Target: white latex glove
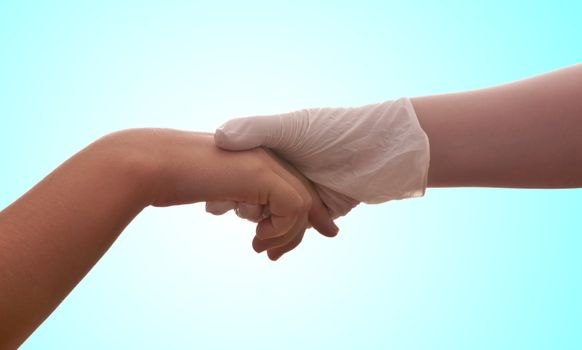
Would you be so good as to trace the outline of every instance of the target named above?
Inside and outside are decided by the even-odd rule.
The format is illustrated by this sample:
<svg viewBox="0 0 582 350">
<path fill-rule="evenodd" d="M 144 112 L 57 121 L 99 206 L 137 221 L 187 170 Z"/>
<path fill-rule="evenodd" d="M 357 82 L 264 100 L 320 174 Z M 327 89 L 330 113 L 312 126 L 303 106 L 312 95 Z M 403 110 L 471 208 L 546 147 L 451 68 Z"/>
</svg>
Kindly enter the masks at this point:
<svg viewBox="0 0 582 350">
<path fill-rule="evenodd" d="M 230 120 L 215 131 L 215 142 L 218 147 L 228 150 L 245 150 L 261 146 L 271 148 L 276 154 L 289 162 L 313 182 L 318 193 L 334 218 L 345 215 L 360 202 L 375 204 L 391 200 L 423 196 L 426 189 L 430 154 L 428 138 L 420 126 L 412 104 L 407 97 L 396 100 L 353 108 L 325 108 L 305 109 L 281 115 L 248 117 Z M 238 215 L 256 222 L 265 215 L 260 207 L 250 208 L 232 202 L 226 203 L 209 202 L 206 210 L 217 215 L 235 208 Z"/>
</svg>

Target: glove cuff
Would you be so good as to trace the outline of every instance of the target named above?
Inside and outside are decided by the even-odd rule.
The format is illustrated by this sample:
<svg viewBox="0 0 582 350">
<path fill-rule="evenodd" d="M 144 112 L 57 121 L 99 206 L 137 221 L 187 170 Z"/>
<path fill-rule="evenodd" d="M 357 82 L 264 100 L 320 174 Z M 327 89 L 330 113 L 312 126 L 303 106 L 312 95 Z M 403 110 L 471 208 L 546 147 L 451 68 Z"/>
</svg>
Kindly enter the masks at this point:
<svg viewBox="0 0 582 350">
<path fill-rule="evenodd" d="M 309 178 L 318 183 L 324 183 L 331 189 L 361 202 L 373 204 L 399 199 L 424 196 L 426 190 L 430 157 L 428 137 L 421 127 L 410 99 L 405 97 L 395 100 L 353 108 L 327 108 L 312 110 L 312 123 L 327 121 L 326 127 L 319 125 L 312 129 L 323 130 L 321 135 L 310 135 L 310 137 L 331 140 L 326 148 L 327 156 L 331 159 L 341 159 L 343 162 L 326 162 L 327 166 L 315 169 L 304 169 Z"/>
</svg>

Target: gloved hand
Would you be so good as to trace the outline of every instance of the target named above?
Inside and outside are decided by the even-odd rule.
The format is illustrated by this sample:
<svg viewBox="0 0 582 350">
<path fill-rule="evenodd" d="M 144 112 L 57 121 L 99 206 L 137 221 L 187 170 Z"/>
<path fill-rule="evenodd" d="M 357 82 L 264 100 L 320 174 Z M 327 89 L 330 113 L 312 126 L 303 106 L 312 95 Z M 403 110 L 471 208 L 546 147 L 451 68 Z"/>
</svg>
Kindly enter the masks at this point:
<svg viewBox="0 0 582 350">
<path fill-rule="evenodd" d="M 249 117 L 230 120 L 216 130 L 214 138 L 216 146 L 228 150 L 246 150 L 261 146 L 271 148 L 276 154 L 289 162 L 313 182 L 320 197 L 334 218 L 344 215 L 361 202 L 370 203 L 379 203 L 395 199 L 423 196 L 426 189 L 430 154 L 428 138 L 420 126 L 412 104 L 407 97 L 396 100 L 354 108 L 325 108 L 305 109 L 281 115 Z M 217 214 L 236 208 L 238 216 L 256 221 L 265 216 L 260 207 L 251 207 L 232 202 L 226 203 L 208 202 L 207 211 Z"/>
</svg>

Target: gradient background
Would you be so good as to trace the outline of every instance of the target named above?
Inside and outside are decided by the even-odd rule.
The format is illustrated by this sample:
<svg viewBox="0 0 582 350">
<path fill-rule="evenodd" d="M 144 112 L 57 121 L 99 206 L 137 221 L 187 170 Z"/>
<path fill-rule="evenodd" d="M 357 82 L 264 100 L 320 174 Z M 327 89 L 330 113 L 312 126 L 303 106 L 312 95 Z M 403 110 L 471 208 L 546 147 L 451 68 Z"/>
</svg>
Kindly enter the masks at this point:
<svg viewBox="0 0 582 350">
<path fill-rule="evenodd" d="M 582 238 L 582 190 L 430 189 L 424 198 L 359 207 L 338 222 L 342 232 L 335 240 L 310 232 L 300 247 L 275 264 L 250 249 L 254 226 L 233 216 L 215 217 L 205 214 L 203 205 L 146 209 L 125 231 L 111 249 L 44 324 L 26 342 L 23 349 L 481 349 L 582 349 Z M 304 107 L 361 105 L 399 97 L 443 93 L 491 86 L 582 62 L 582 5 L 580 1 L 507 1 L 371 2 L 295 1 L 291 2 L 87 1 L 54 2 L 2 1 L 0 13 L 0 208 L 4 208 L 75 152 L 107 132 L 130 127 L 164 127 L 211 131 L 229 117 L 280 112 Z"/>
</svg>

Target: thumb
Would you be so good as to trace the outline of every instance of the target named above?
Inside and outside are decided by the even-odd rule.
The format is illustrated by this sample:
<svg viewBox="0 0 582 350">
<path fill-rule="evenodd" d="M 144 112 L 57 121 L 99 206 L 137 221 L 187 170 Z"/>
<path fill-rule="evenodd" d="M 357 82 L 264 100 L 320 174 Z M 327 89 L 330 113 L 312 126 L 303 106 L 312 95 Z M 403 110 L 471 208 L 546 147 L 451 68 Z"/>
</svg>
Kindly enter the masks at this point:
<svg viewBox="0 0 582 350">
<path fill-rule="evenodd" d="M 280 142 L 283 138 L 283 117 L 279 115 L 262 116 L 239 118 L 233 119 L 225 123 L 215 131 L 214 138 L 215 144 L 222 149 L 235 151 L 242 150 L 246 150 L 262 146 L 275 149 L 280 146 Z"/>
</svg>

